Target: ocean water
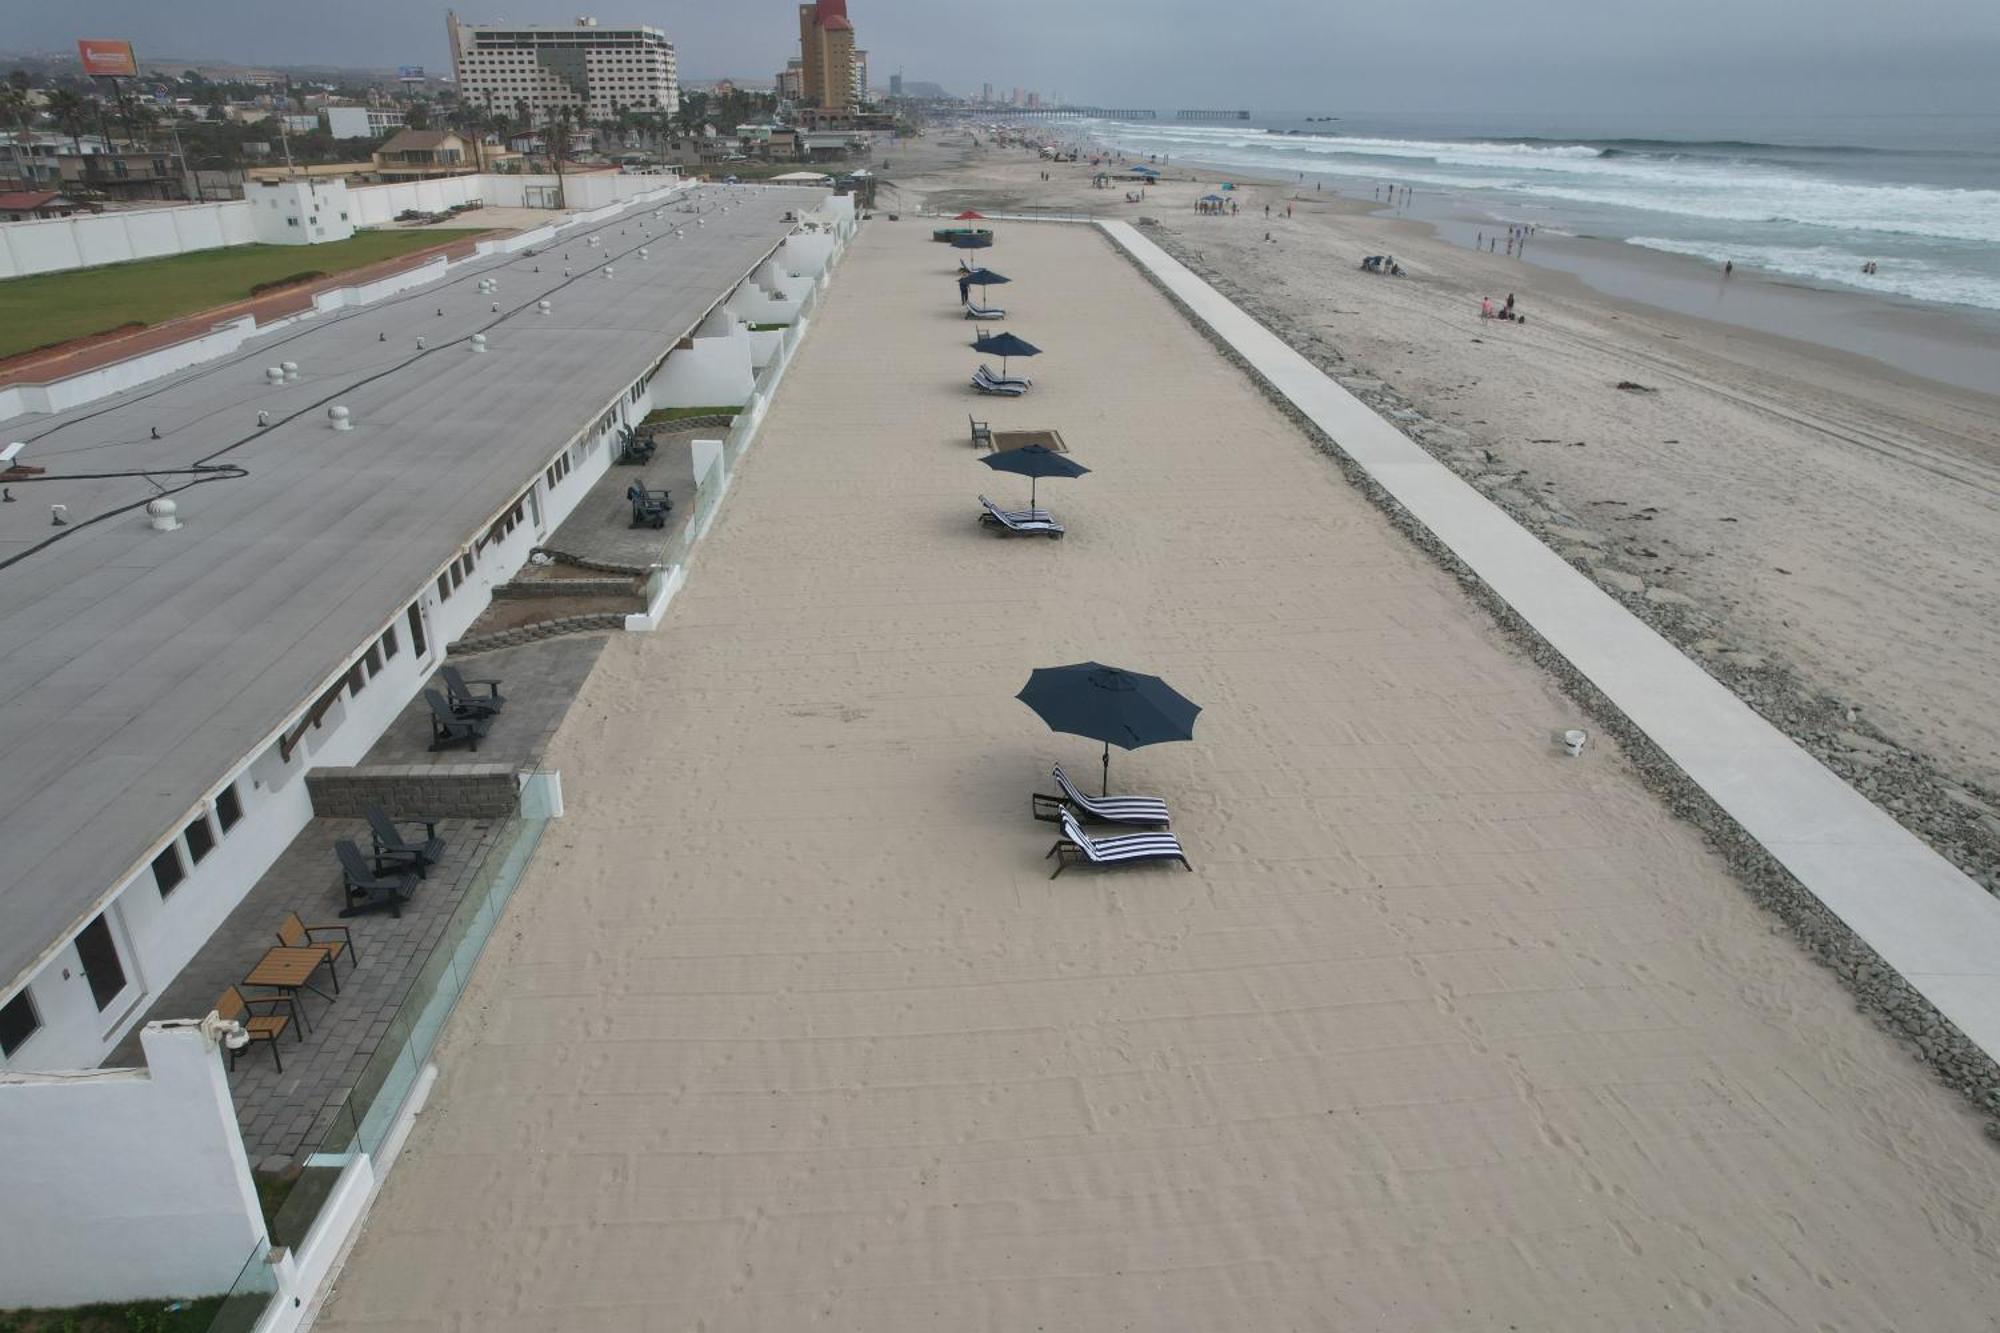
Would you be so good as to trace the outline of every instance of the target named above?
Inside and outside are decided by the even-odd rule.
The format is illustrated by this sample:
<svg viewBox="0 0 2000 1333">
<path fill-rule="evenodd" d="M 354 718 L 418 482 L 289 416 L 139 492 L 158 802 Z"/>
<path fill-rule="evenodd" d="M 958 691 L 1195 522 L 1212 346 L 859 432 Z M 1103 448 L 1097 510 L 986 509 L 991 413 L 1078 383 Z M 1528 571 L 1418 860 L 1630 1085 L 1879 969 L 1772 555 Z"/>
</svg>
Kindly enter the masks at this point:
<svg viewBox="0 0 2000 1333">
<path fill-rule="evenodd" d="M 1365 198 L 1378 182 L 1445 196 L 1472 216 L 1496 224 L 1535 223 L 1541 231 L 1591 236 L 1753 269 L 1811 285 L 1862 290 L 1933 303 L 2000 312 L 2000 116 L 1873 116 L 1653 121 L 1616 117 L 1568 120 L 1344 115 L 1333 121 L 1294 116 L 1223 126 L 1154 122 L 1089 122 L 1089 136 L 1137 154 L 1157 154 L 1278 179 L 1298 173 Z"/>
</svg>

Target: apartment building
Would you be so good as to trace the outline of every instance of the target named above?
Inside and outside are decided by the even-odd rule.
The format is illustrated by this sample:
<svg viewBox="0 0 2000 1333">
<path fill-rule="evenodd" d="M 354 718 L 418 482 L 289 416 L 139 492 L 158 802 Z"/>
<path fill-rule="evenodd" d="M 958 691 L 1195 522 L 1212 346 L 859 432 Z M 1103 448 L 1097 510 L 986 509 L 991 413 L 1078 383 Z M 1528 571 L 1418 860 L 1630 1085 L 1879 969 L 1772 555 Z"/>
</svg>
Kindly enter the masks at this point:
<svg viewBox="0 0 2000 1333">
<path fill-rule="evenodd" d="M 565 107 L 591 121 L 613 118 L 622 109 L 671 115 L 679 106 L 676 50 L 661 29 L 645 26 L 602 27 L 595 18 L 578 18 L 573 25 L 467 24 L 448 11 L 447 20 L 454 70 L 462 100 L 507 114 L 524 105 L 535 124 L 545 123 Z"/>
</svg>

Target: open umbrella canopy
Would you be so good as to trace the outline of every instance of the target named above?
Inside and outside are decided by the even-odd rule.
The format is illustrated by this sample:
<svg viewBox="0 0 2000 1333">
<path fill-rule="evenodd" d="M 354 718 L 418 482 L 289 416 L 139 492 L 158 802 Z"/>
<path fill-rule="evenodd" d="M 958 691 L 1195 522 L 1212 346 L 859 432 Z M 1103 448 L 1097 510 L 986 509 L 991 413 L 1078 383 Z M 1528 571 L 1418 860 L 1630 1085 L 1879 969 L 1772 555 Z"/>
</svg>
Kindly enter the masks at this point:
<svg viewBox="0 0 2000 1333">
<path fill-rule="evenodd" d="M 1037 669 L 1016 697 L 1037 713 L 1053 730 L 1104 742 L 1104 791 L 1108 794 L 1109 748 L 1113 743 L 1129 750 L 1157 743 L 1191 740 L 1193 723 L 1201 709 L 1159 678 L 1093 662 Z"/>
<path fill-rule="evenodd" d="M 1201 196 L 1200 202 L 1205 203 L 1215 203 L 1219 204 L 1225 202 L 1221 195 L 1214 194 Z"/>
<path fill-rule="evenodd" d="M 1035 503 L 1037 482 L 1042 477 L 1075 478 L 1088 474 L 1090 470 L 1064 454 L 1035 443 L 1018 448 L 987 455 L 981 459 L 985 465 L 997 471 L 1031 477 L 1031 508 Z"/>
<path fill-rule="evenodd" d="M 1010 279 L 999 273 L 983 267 L 962 271 L 957 278 L 961 285 L 977 285 L 982 287 L 1010 283 Z"/>
<path fill-rule="evenodd" d="M 976 210 L 968 209 L 957 215 L 954 220 L 984 220 L 984 215 Z"/>
<path fill-rule="evenodd" d="M 989 336 L 983 335 L 976 337 L 972 347 L 986 354 L 1002 357 L 1004 376 L 1008 358 L 1016 356 L 1031 357 L 1040 354 L 1041 349 L 1010 333 L 1002 333 Z"/>
<path fill-rule="evenodd" d="M 1136 165 L 1130 168 L 1130 172 L 1134 174 L 1142 174 L 1150 176 L 1156 176 L 1160 174 L 1156 169 L 1142 165 Z"/>
</svg>

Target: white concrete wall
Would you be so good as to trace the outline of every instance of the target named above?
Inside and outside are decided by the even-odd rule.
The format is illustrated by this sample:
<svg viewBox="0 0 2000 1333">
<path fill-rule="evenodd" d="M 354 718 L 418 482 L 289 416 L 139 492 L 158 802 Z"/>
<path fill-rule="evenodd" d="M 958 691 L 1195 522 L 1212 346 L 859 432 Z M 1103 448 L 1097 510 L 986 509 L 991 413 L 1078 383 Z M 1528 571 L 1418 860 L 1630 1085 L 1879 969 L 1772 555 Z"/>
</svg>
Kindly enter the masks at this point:
<svg viewBox="0 0 2000 1333">
<path fill-rule="evenodd" d="M 199 1296 L 226 1292 L 249 1257 L 268 1244 L 219 1053 L 194 1027 L 151 1026 L 142 1037 L 148 1069 L 55 1075 L 0 1074 L 0 1200 L 0 1306 L 56 1306 L 145 1297 Z"/>
<path fill-rule="evenodd" d="M 747 330 L 731 321 L 732 331 L 718 336 L 697 336 L 690 347 L 673 352 L 652 385 L 652 396 L 657 406 L 670 407 L 742 405 L 754 389 L 755 373 L 751 338 Z"/>
<path fill-rule="evenodd" d="M 350 187 L 343 181 L 283 182 L 276 186 L 251 185 L 248 199 L 121 211 L 59 219 L 0 224 L 0 279 L 162 256 L 252 242 L 302 244 L 342 239 L 349 228 L 384 225 L 409 208 L 432 213 L 476 199 L 495 207 L 524 207 L 528 186 L 556 186 L 556 176 L 487 173 L 426 181 Z M 569 210 L 594 210 L 677 189 L 680 181 L 666 176 L 589 173 L 563 177 L 564 193 Z M 301 214 L 289 196 L 298 191 L 320 203 L 321 231 L 312 232 L 309 207 Z M 285 192 L 276 211 L 267 190 Z M 299 215 L 302 225 L 292 229 L 282 219 Z"/>
<path fill-rule="evenodd" d="M 0 279 L 246 243 L 254 238 L 247 201 L 233 200 L 214 203 L 165 206 L 157 209 L 129 210 L 65 218 L 0 224 Z"/>
<path fill-rule="evenodd" d="M 187 367 L 226 356 L 260 331 L 253 316 L 246 316 L 220 324 L 207 333 L 76 376 L 42 385 L 20 384 L 0 388 L 0 422 L 25 414 L 58 412 L 130 389 Z"/>
</svg>

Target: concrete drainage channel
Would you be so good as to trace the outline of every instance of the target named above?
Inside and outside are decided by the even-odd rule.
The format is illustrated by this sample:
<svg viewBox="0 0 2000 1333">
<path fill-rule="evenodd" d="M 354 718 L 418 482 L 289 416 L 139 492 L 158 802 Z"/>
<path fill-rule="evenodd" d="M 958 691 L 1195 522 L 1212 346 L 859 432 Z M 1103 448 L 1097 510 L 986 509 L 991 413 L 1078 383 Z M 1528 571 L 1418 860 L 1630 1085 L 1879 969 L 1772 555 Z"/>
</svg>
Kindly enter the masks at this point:
<svg viewBox="0 0 2000 1333">
<path fill-rule="evenodd" d="M 1107 243 L 1265 393 L 1403 534 L 1448 572 L 1599 727 L 1615 738 L 1648 788 L 1701 833 L 1757 902 L 1780 918 L 1817 959 L 1836 973 L 1868 1014 L 1984 1114 L 1987 1137 L 2000 1142 L 2000 1067 L 1755 840 L 1580 671 L 1137 257 L 1107 237 Z M 1432 422 L 1379 378 L 1362 372 L 1317 338 L 1294 349 L 1432 456 L 1473 484 L 1525 528 L 1619 601 L 1629 612 L 1701 662 L 1709 674 L 1990 892 L 2000 887 L 2000 824 L 1981 797 L 1943 779 L 1925 759 L 1871 732 L 1851 708 L 1806 688 L 1791 671 L 1746 653 L 1735 660 L 1700 643 L 1709 630 L 1683 596 L 1660 596 L 1640 578 L 1598 558 L 1599 548 L 1573 539 L 1583 526 L 1545 497 L 1495 495 L 1509 487 L 1479 483 L 1492 463 L 1455 429 Z M 1149 238 L 1233 303 L 1244 295 L 1161 228 L 1147 228 Z"/>
</svg>

